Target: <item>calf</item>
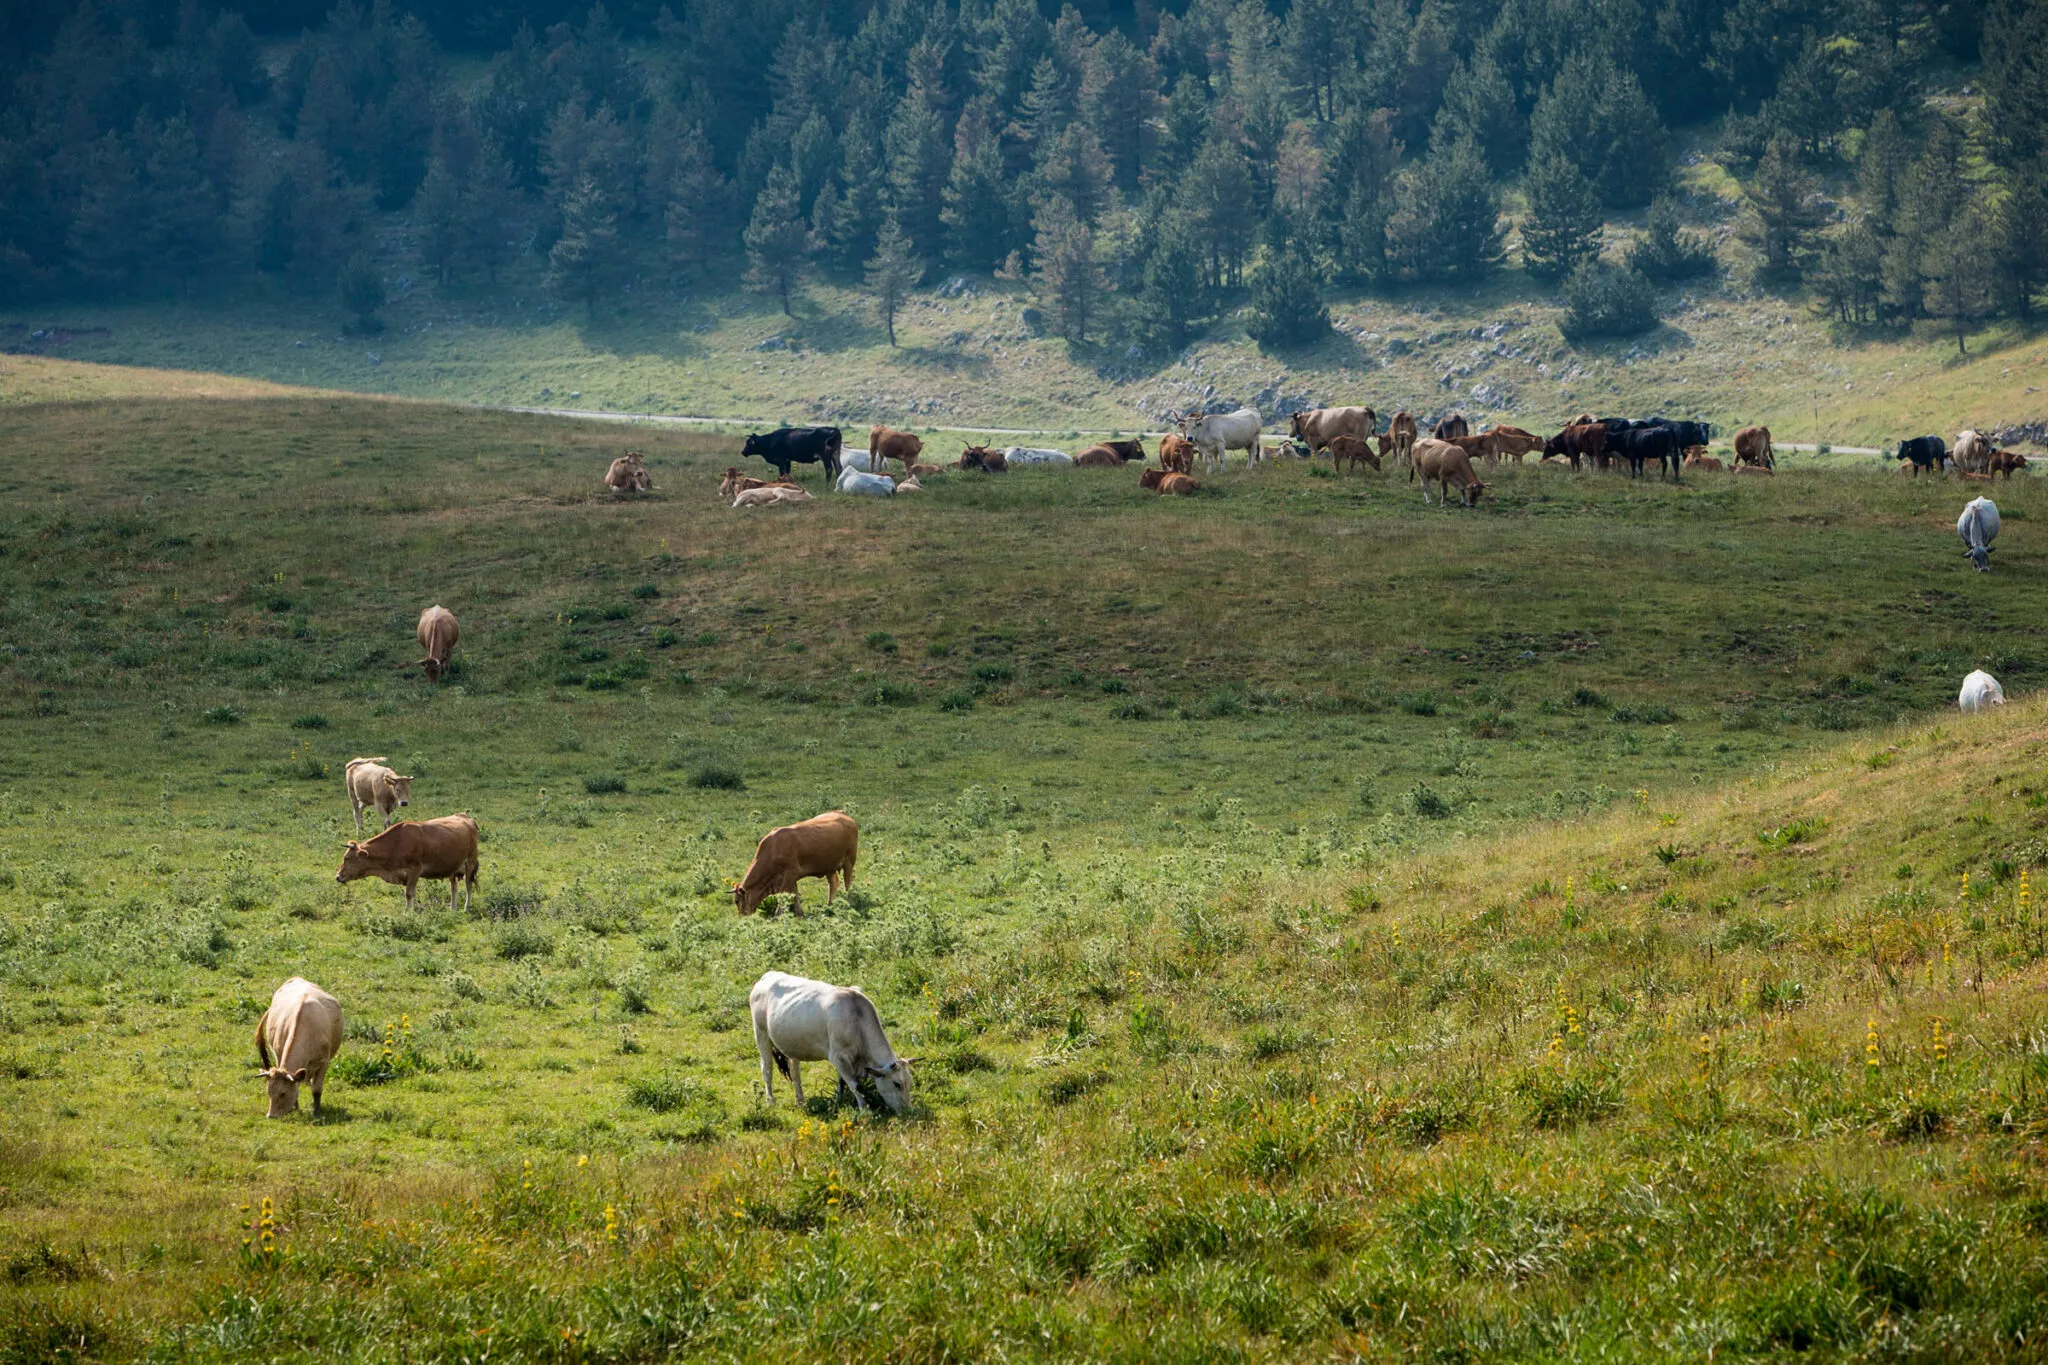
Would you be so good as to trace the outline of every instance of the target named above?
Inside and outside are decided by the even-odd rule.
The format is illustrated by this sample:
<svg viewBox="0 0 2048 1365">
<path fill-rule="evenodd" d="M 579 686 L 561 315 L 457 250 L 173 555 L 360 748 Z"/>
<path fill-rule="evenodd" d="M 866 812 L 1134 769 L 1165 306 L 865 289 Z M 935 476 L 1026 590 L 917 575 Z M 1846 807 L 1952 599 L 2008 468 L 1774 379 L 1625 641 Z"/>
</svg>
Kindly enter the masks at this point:
<svg viewBox="0 0 2048 1365">
<path fill-rule="evenodd" d="M 792 479 L 779 478 L 770 482 L 742 474 L 736 467 L 728 467 L 720 485 L 721 497 L 729 500 L 746 491 L 772 486 L 794 488 L 798 486 Z"/>
<path fill-rule="evenodd" d="M 1721 471 L 1724 467 L 1720 460 L 1707 454 L 1706 447 L 1697 445 L 1687 447 L 1684 453 L 1683 469 L 1716 472 Z"/>
<path fill-rule="evenodd" d="M 389 759 L 381 757 L 351 759 L 345 766 L 345 787 L 351 802 L 357 831 L 362 833 L 364 809 L 373 807 L 383 816 L 383 828 L 390 828 L 393 810 L 409 805 L 411 775 L 399 775 L 384 765 Z"/>
<path fill-rule="evenodd" d="M 1141 473 L 1140 488 L 1150 490 L 1157 490 L 1169 474 L 1175 472 L 1165 469 L 1158 469 L 1148 468 Z"/>
<path fill-rule="evenodd" d="M 1494 438 L 1497 456 L 1512 457 L 1518 465 L 1525 455 L 1533 451 L 1540 451 L 1544 444 L 1543 439 L 1525 430 L 1511 426 L 1495 426 L 1488 434 Z"/>
<path fill-rule="evenodd" d="M 458 886 L 462 890 L 461 906 L 466 913 L 471 903 L 479 865 L 477 823 L 466 813 L 424 821 L 405 821 L 391 826 L 367 842 L 346 841 L 346 851 L 335 881 L 343 884 L 369 876 L 405 887 L 407 909 L 414 908 L 417 883 L 422 880 L 450 880 L 450 910 L 456 909 Z"/>
<path fill-rule="evenodd" d="M 1341 470 L 1348 461 L 1354 470 L 1362 463 L 1368 464 L 1377 471 L 1381 468 L 1381 458 L 1373 452 L 1364 439 L 1353 435 L 1341 434 L 1331 438 L 1328 444 L 1333 463 L 1333 469 Z"/>
<path fill-rule="evenodd" d="M 1756 465 L 1736 465 L 1729 471 L 1733 474 L 1760 477 L 1775 477 L 1772 469 Z"/>
<path fill-rule="evenodd" d="M 1469 458 L 1484 458 L 1490 465 L 1498 462 L 1498 443 L 1493 433 L 1484 433 L 1479 435 L 1467 435 L 1444 439 L 1464 450 Z"/>
<path fill-rule="evenodd" d="M 1162 471 L 1191 474 L 1195 450 L 1191 442 L 1184 436 L 1176 432 L 1162 434 L 1159 440 L 1159 457 Z"/>
<path fill-rule="evenodd" d="M 815 500 L 809 492 L 795 485 L 771 484 L 740 491 L 734 497 L 732 505 L 735 509 L 778 505 L 807 503 Z M 849 477 L 866 478 L 849 470 L 842 472 L 842 480 Z"/>
<path fill-rule="evenodd" d="M 1164 473 L 1157 487 L 1157 492 L 1164 496 L 1186 496 L 1199 491 L 1201 485 L 1188 475 L 1177 473 Z"/>
<path fill-rule="evenodd" d="M 789 1079 L 799 1110 L 805 1105 L 801 1082 L 801 1064 L 806 1061 L 829 1060 L 842 1084 L 862 1110 L 869 1108 L 861 1086 L 869 1082 L 892 1112 L 901 1112 L 910 1102 L 912 1085 L 911 1060 L 897 1056 L 887 1040 L 874 1005 L 861 991 L 769 970 L 751 988 L 749 1002 L 766 1095 L 772 1104 L 774 1074 L 778 1071 Z"/>
<path fill-rule="evenodd" d="M 1391 420 L 1388 434 L 1393 440 L 1396 457 L 1405 460 L 1412 460 L 1412 450 L 1418 435 L 1416 421 L 1410 412 L 1403 410 L 1397 412 Z"/>
<path fill-rule="evenodd" d="M 639 453 L 629 451 L 623 456 L 611 462 L 604 480 L 605 486 L 613 492 L 645 492 L 651 490 L 651 478 Z"/>
<path fill-rule="evenodd" d="M 326 1074 L 344 1039 L 343 1015 L 336 998 L 302 977 L 292 977 L 279 986 L 256 1027 L 255 1042 L 261 1064 L 258 1074 L 268 1087 L 268 1118 L 282 1118 L 298 1110 L 298 1087 L 305 1083 L 311 1087 L 313 1115 L 320 1115 Z"/>
<path fill-rule="evenodd" d="M 1738 431 L 1734 439 L 1734 463 L 1739 466 L 1748 465 L 1774 470 L 1775 462 L 1771 434 L 1768 427 L 1753 425 Z"/>
<path fill-rule="evenodd" d="M 1994 448 L 1990 457 L 1990 469 L 1997 474 L 2001 474 L 2009 481 L 2012 474 L 2027 467 L 2028 461 L 2024 455 L 2017 452 Z"/>
<path fill-rule="evenodd" d="M 772 830 L 760 840 L 753 859 L 743 879 L 733 887 L 734 904 L 742 915 L 752 914 L 768 896 L 787 893 L 792 896 L 791 912 L 801 916 L 799 880 L 817 876 L 826 879 L 828 906 L 840 885 L 850 888 L 858 851 L 858 825 L 842 811 L 831 811 L 804 821 Z"/>
<path fill-rule="evenodd" d="M 416 628 L 416 637 L 426 656 L 417 662 L 424 667 L 429 682 L 437 684 L 445 674 L 452 650 L 459 639 L 459 627 L 454 615 L 438 604 L 423 611 Z"/>
</svg>

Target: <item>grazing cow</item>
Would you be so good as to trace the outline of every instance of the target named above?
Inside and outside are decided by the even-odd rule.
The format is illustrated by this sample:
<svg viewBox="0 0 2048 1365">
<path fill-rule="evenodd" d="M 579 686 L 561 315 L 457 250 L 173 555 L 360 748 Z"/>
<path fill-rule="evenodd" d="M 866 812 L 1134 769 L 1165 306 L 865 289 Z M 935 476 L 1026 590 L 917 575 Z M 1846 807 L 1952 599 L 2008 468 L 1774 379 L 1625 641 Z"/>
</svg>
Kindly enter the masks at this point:
<svg viewBox="0 0 2048 1365">
<path fill-rule="evenodd" d="M 900 1112 L 910 1103 L 913 1059 L 897 1057 L 887 1039 L 873 1003 L 858 989 L 842 987 L 770 970 L 750 989 L 749 1002 L 767 1097 L 773 1103 L 773 1075 L 778 1070 L 788 1078 L 799 1110 L 805 1103 L 800 1079 L 802 1062 L 828 1060 L 859 1108 L 868 1109 L 861 1083 L 870 1082 L 891 1112 Z"/>
<path fill-rule="evenodd" d="M 1141 472 L 1140 488 L 1150 490 L 1157 490 L 1172 471 L 1165 469 L 1148 468 Z"/>
<path fill-rule="evenodd" d="M 1077 453 L 1073 458 L 1073 462 L 1077 467 L 1092 468 L 1120 468 L 1124 462 L 1124 457 L 1118 452 L 1105 445 L 1098 444 Z"/>
<path fill-rule="evenodd" d="M 1290 436 L 1306 445 L 1311 461 L 1319 451 L 1329 447 L 1334 438 L 1346 435 L 1362 440 L 1371 438 L 1377 432 L 1377 416 L 1372 408 L 1364 406 L 1350 406 L 1298 411 L 1290 416 Z"/>
<path fill-rule="evenodd" d="M 1734 464 L 1738 466 L 1749 465 L 1775 470 L 1774 448 L 1769 428 L 1759 425 L 1752 425 L 1738 430 L 1734 439 Z"/>
<path fill-rule="evenodd" d="M 1039 465 L 1070 467 L 1074 462 L 1073 457 L 1062 451 L 1047 449 L 1019 447 L 1009 447 L 1004 453 L 1007 463 L 1012 466 Z"/>
<path fill-rule="evenodd" d="M 1960 432 L 1952 451 L 1952 460 L 1960 471 L 1967 473 L 1984 473 L 1988 471 L 1991 442 L 1983 434 L 1971 429 L 1966 429 Z"/>
<path fill-rule="evenodd" d="M 1246 450 L 1249 466 L 1256 467 L 1263 455 L 1260 443 L 1262 420 L 1256 408 L 1245 407 L 1226 414 L 1192 415 L 1181 418 L 1180 432 L 1203 457 L 1205 469 L 1215 471 L 1224 469 L 1228 450 L 1241 449 Z"/>
<path fill-rule="evenodd" d="M 791 463 L 822 464 L 828 480 L 836 480 L 841 468 L 840 459 L 843 448 L 841 429 L 835 426 L 781 428 L 765 434 L 748 434 L 743 444 L 742 455 L 761 458 L 776 467 L 781 478 L 789 478 Z"/>
<path fill-rule="evenodd" d="M 955 468 L 978 470 L 995 473 L 1006 472 L 1007 460 L 1003 452 L 997 452 L 985 446 L 967 446 L 956 463 Z"/>
<path fill-rule="evenodd" d="M 1483 433 L 1479 435 L 1468 435 L 1445 439 L 1463 449 L 1469 458 L 1484 458 L 1489 465 L 1497 463 L 1498 453 L 1498 445 L 1492 433 Z"/>
<path fill-rule="evenodd" d="M 374 807 L 383 816 L 383 828 L 390 828 L 393 810 L 409 805 L 411 775 L 399 775 L 384 765 L 389 759 L 381 757 L 351 759 L 345 766 L 345 786 L 352 806 L 357 832 L 362 833 L 364 809 Z"/>
<path fill-rule="evenodd" d="M 797 488 L 794 480 L 782 479 L 767 481 L 742 474 L 736 467 L 728 467 L 720 486 L 720 497 L 729 500 L 746 491 L 768 487 Z"/>
<path fill-rule="evenodd" d="M 1189 495 L 1199 490 L 1201 485 L 1188 475 L 1176 473 L 1164 473 L 1156 491 L 1162 496 L 1182 496 Z"/>
<path fill-rule="evenodd" d="M 868 450 L 872 462 L 877 461 L 896 460 L 906 465 L 913 463 L 922 450 L 922 439 L 914 434 L 878 424 L 870 428 Z"/>
<path fill-rule="evenodd" d="M 884 497 L 893 496 L 896 486 L 894 478 L 884 475 L 863 473 L 850 468 L 842 470 L 835 486 L 839 491 L 862 496 Z"/>
<path fill-rule="evenodd" d="M 1373 452 L 1365 439 L 1354 435 L 1343 434 L 1332 438 L 1328 447 L 1332 455 L 1333 469 L 1341 470 L 1347 460 L 1354 470 L 1363 462 L 1377 470 L 1381 469 L 1381 458 Z"/>
<path fill-rule="evenodd" d="M 1525 430 L 1511 426 L 1495 426 L 1487 434 L 1494 439 L 1497 456 L 1511 457 L 1520 465 L 1524 456 L 1532 451 L 1540 451 L 1544 444 L 1543 439 Z"/>
<path fill-rule="evenodd" d="M 1896 455 L 1900 461 L 1910 462 L 1915 478 L 1924 470 L 1930 472 L 1940 472 L 1946 463 L 1947 455 L 1946 445 L 1939 436 L 1928 435 L 1900 441 Z"/>
<path fill-rule="evenodd" d="M 604 480 L 606 487 L 615 493 L 624 492 L 645 492 L 651 490 L 651 479 L 640 453 L 629 451 L 623 456 L 611 462 Z"/>
<path fill-rule="evenodd" d="M 1999 534 L 2000 522 L 1997 506 L 1990 499 L 1980 496 L 1967 504 L 1957 524 L 1957 531 L 1966 548 L 1965 552 L 1979 572 L 1988 572 L 1991 543 Z"/>
<path fill-rule="evenodd" d="M 754 857 L 742 881 L 733 886 L 734 903 L 742 915 L 752 914 L 769 895 L 790 893 L 792 914 L 801 915 L 799 884 L 801 878 L 822 877 L 827 881 L 827 905 L 841 885 L 850 890 L 858 849 L 858 826 L 844 811 L 831 811 L 798 823 L 774 829 L 760 840 Z"/>
<path fill-rule="evenodd" d="M 1441 442 L 1470 435 L 1470 425 L 1463 413 L 1454 411 L 1437 422 L 1433 430 L 1433 437 Z"/>
<path fill-rule="evenodd" d="M 1706 446 L 1694 445 L 1686 448 L 1684 452 L 1683 469 L 1716 472 L 1722 471 L 1724 467 L 1721 461 L 1707 453 Z"/>
<path fill-rule="evenodd" d="M 1397 412 L 1391 419 L 1388 435 L 1393 439 L 1395 457 L 1402 460 L 1412 460 L 1412 450 L 1418 434 L 1415 419 L 1410 412 L 1403 410 Z"/>
<path fill-rule="evenodd" d="M 456 909 L 458 885 L 462 890 L 461 905 L 466 913 L 471 903 L 479 865 L 477 823 L 466 813 L 423 821 L 406 821 L 395 824 L 366 842 L 346 841 L 346 852 L 335 880 L 341 884 L 372 876 L 405 887 L 407 909 L 414 908 L 417 882 L 447 879 L 450 883 L 450 910 Z"/>
<path fill-rule="evenodd" d="M 1681 454 L 1675 433 L 1668 427 L 1649 426 L 1625 431 L 1617 436 L 1610 434 L 1607 444 L 1608 450 L 1629 462 L 1631 478 L 1640 477 L 1647 460 L 1656 459 L 1660 464 L 1660 477 L 1667 476 L 1673 479 L 1679 478 Z"/>
<path fill-rule="evenodd" d="M 1996 706 L 2003 706 L 2006 702 L 2002 687 L 1995 677 L 1982 670 L 1973 670 L 1964 680 L 1959 694 L 1958 707 L 1965 712 L 1974 712 Z"/>
<path fill-rule="evenodd" d="M 1736 465 L 1729 471 L 1733 474 L 1760 477 L 1774 477 L 1774 470 L 1758 465 Z"/>
<path fill-rule="evenodd" d="M 1159 457 L 1162 470 L 1191 474 L 1194 451 L 1192 443 L 1176 432 L 1162 434 L 1159 440 Z"/>
<path fill-rule="evenodd" d="M 2000 449 L 1995 449 L 1991 452 L 1989 468 L 1996 474 L 2001 474 L 2009 481 L 2013 473 L 2026 468 L 2028 464 L 2027 457 L 2017 452 Z"/>
<path fill-rule="evenodd" d="M 1382 466 L 1398 459 L 1400 448 L 1397 438 L 1390 432 L 1381 434 L 1376 438 L 1378 452 Z"/>
<path fill-rule="evenodd" d="M 416 637 L 426 655 L 418 663 L 423 666 L 430 682 L 438 684 L 447 670 L 451 653 L 459 638 L 459 627 L 454 615 L 438 604 L 423 610 L 416 628 Z"/>
<path fill-rule="evenodd" d="M 255 1030 L 255 1043 L 261 1065 L 258 1076 L 266 1082 L 268 1091 L 267 1118 L 282 1118 L 297 1111 L 299 1086 L 310 1085 L 314 1117 L 320 1115 L 327 1069 L 344 1041 L 344 1020 L 338 1001 L 323 989 L 296 975 L 279 985 Z"/>
<path fill-rule="evenodd" d="M 1456 485 L 1461 489 L 1461 499 L 1466 506 L 1476 506 L 1486 485 L 1478 479 L 1471 466 L 1467 452 L 1459 445 L 1444 440 L 1424 439 L 1416 443 L 1409 481 L 1413 482 L 1420 476 L 1426 505 L 1429 501 L 1428 484 L 1432 481 L 1439 483 L 1440 501 L 1447 506 L 1449 486 Z"/>
<path fill-rule="evenodd" d="M 808 491 L 794 485 L 770 484 L 754 488 L 742 490 L 734 496 L 732 505 L 735 509 L 806 503 L 816 500 Z M 841 477 L 869 478 L 874 476 L 861 475 L 849 470 L 844 470 Z"/>
</svg>

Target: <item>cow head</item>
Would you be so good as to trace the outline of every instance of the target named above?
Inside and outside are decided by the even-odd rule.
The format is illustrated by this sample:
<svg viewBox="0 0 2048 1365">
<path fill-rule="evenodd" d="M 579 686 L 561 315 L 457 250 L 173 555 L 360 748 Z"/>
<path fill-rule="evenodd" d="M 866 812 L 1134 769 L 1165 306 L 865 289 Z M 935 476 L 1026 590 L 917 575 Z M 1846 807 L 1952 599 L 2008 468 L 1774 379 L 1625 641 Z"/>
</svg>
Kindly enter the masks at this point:
<svg viewBox="0 0 2048 1365">
<path fill-rule="evenodd" d="M 441 679 L 445 669 L 445 663 L 429 655 L 418 662 L 424 669 L 430 683 L 438 684 Z"/>
<path fill-rule="evenodd" d="M 295 1070 L 288 1070 L 281 1066 L 258 1070 L 257 1075 L 266 1082 L 268 1093 L 267 1117 L 273 1119 L 283 1118 L 298 1110 L 298 1086 L 307 1078 L 308 1068 L 302 1067 Z"/>
<path fill-rule="evenodd" d="M 1461 491 L 1463 504 L 1468 507 L 1475 507 L 1479 504 L 1481 494 L 1488 486 L 1483 482 L 1475 479 L 1463 487 Z"/>
<path fill-rule="evenodd" d="M 897 1057 L 887 1066 L 869 1065 L 866 1073 L 878 1095 L 893 1113 L 901 1113 L 911 1102 L 912 1082 L 911 1059 Z"/>
<path fill-rule="evenodd" d="M 336 875 L 336 882 L 344 884 L 374 874 L 373 860 L 367 856 L 364 845 L 359 841 L 345 841 L 345 854 Z"/>
<path fill-rule="evenodd" d="M 742 882 L 733 884 L 731 890 L 737 910 L 741 915 L 752 915 L 768 895 L 766 882 L 757 886 Z"/>
<path fill-rule="evenodd" d="M 745 456 L 766 457 L 766 447 L 763 437 L 759 434 L 749 434 L 744 441 L 741 454 Z"/>
<path fill-rule="evenodd" d="M 1290 415 L 1290 432 L 1292 437 L 1307 439 L 1308 435 L 1308 413 L 1301 411 L 1297 411 Z"/>
<path fill-rule="evenodd" d="M 389 780 L 389 785 L 397 807 L 409 806 L 410 783 L 414 780 L 412 775 L 393 775 Z"/>
</svg>

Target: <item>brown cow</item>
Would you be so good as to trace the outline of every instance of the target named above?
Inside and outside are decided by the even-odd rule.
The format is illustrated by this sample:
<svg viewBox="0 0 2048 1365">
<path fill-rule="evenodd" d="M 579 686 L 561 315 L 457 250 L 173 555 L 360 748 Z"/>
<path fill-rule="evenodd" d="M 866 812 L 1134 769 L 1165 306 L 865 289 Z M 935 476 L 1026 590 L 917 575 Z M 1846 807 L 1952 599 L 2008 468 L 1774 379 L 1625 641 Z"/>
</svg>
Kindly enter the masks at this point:
<svg viewBox="0 0 2048 1365">
<path fill-rule="evenodd" d="M 954 467 L 961 469 L 977 469 L 986 472 L 1007 472 L 1007 462 L 1005 454 L 985 446 L 966 446 Z"/>
<path fill-rule="evenodd" d="M 1449 487 L 1454 484 L 1461 488 L 1461 499 L 1466 506 L 1476 506 L 1486 485 L 1478 479 L 1471 466 L 1468 454 L 1461 446 L 1447 441 L 1424 439 L 1417 442 L 1409 481 L 1414 482 L 1419 474 L 1423 487 L 1425 503 L 1429 502 L 1427 486 L 1430 481 L 1438 481 L 1441 501 L 1447 506 Z"/>
<path fill-rule="evenodd" d="M 1397 458 L 1412 461 L 1412 450 L 1418 434 L 1415 419 L 1409 411 L 1403 410 L 1396 413 L 1390 421 L 1389 435 L 1394 442 L 1394 452 Z"/>
<path fill-rule="evenodd" d="M 1397 438 L 1391 431 L 1377 436 L 1377 447 L 1382 464 L 1397 459 L 1400 452 L 1400 446 Z"/>
<path fill-rule="evenodd" d="M 1568 426 L 1544 443 L 1545 457 L 1557 455 L 1567 458 L 1575 472 L 1580 469 L 1582 459 L 1591 460 L 1596 468 L 1604 468 L 1606 462 L 1604 452 L 1607 430 L 1603 424 L 1592 422 Z"/>
<path fill-rule="evenodd" d="M 1705 446 L 1694 445 L 1685 448 L 1682 469 L 1715 472 L 1723 470 L 1723 463 L 1718 459 L 1709 455 Z"/>
<path fill-rule="evenodd" d="M 1105 444 L 1097 444 L 1075 454 L 1073 460 L 1074 466 L 1085 468 L 1120 468 L 1125 461 L 1122 455 Z"/>
<path fill-rule="evenodd" d="M 913 434 L 878 424 L 870 429 L 869 451 L 872 472 L 880 473 L 880 460 L 895 459 L 909 466 L 922 451 L 922 439 Z"/>
<path fill-rule="evenodd" d="M 767 481 L 743 474 L 736 467 L 728 467 L 720 486 L 721 497 L 729 501 L 741 492 L 768 487 L 798 487 L 793 479 L 782 477 Z"/>
<path fill-rule="evenodd" d="M 1437 423 L 1433 431 L 1433 438 L 1440 440 L 1449 440 L 1470 435 L 1470 428 L 1467 419 L 1461 412 L 1454 411 Z"/>
<path fill-rule="evenodd" d="M 1172 470 L 1148 468 L 1141 473 L 1140 488 L 1150 490 L 1157 490 Z"/>
<path fill-rule="evenodd" d="M 475 820 L 466 813 L 424 821 L 405 821 L 391 826 L 368 841 L 346 841 L 346 851 L 336 879 L 340 884 L 371 876 L 405 887 L 407 908 L 414 908 L 416 884 L 421 880 L 450 880 L 450 910 L 456 909 L 457 887 L 462 885 L 462 910 L 468 911 L 477 877 L 479 836 Z"/>
<path fill-rule="evenodd" d="M 1519 465 L 1527 453 L 1540 450 L 1544 444 L 1543 439 L 1525 430 L 1511 426 L 1495 426 L 1488 434 L 1495 438 L 1497 454 L 1504 457 L 1511 456 Z"/>
<path fill-rule="evenodd" d="M 1159 438 L 1159 455 L 1162 471 L 1191 474 L 1195 450 L 1191 442 L 1186 437 L 1170 431 Z"/>
<path fill-rule="evenodd" d="M 1771 435 L 1767 428 L 1757 424 L 1738 430 L 1734 439 L 1734 463 L 1737 467 L 1746 466 L 1755 466 L 1774 471 L 1775 463 Z"/>
<path fill-rule="evenodd" d="M 452 650 L 459 638 L 459 630 L 455 615 L 438 605 L 434 605 L 423 611 L 416 627 L 417 640 L 426 654 L 418 663 L 423 666 L 430 682 L 438 683 L 446 672 Z"/>
<path fill-rule="evenodd" d="M 604 480 L 606 487 L 615 493 L 624 492 L 645 492 L 651 490 L 651 479 L 640 453 L 628 451 L 625 455 L 611 462 Z"/>
<path fill-rule="evenodd" d="M 1317 452 L 1329 447 L 1335 437 L 1346 435 L 1364 440 L 1373 437 L 1378 421 L 1373 409 L 1363 406 L 1350 406 L 1297 411 L 1290 418 L 1291 437 L 1305 443 L 1311 461 Z"/>
<path fill-rule="evenodd" d="M 1179 473 L 1163 473 L 1157 492 L 1161 495 L 1188 495 L 1198 491 L 1201 485 L 1188 475 Z"/>
<path fill-rule="evenodd" d="M 827 905 L 841 885 L 850 890 L 858 851 L 858 826 L 844 811 L 831 811 L 798 823 L 774 829 L 760 840 L 754 857 L 742 881 L 733 886 L 734 901 L 741 915 L 752 914 L 769 895 L 790 893 L 792 913 L 801 916 L 799 882 L 805 877 L 823 877 L 827 882 Z"/>
<path fill-rule="evenodd" d="M 1142 462 L 1147 458 L 1142 439 L 1122 439 L 1100 442 L 1100 446 L 1113 450 L 1124 462 Z"/>
<path fill-rule="evenodd" d="M 1489 432 L 1475 436 L 1469 435 L 1447 438 L 1448 443 L 1456 445 L 1463 449 L 1469 458 L 1484 458 L 1490 466 L 1498 461 L 1498 443 L 1493 433 Z"/>
<path fill-rule="evenodd" d="M 1774 477 L 1774 471 L 1770 468 L 1759 465 L 1744 465 L 1738 464 L 1730 470 L 1731 474 L 1767 477 Z"/>
<path fill-rule="evenodd" d="M 2027 467 L 2028 463 L 2027 457 L 2018 452 L 1995 448 L 1990 454 L 1990 468 L 1992 472 L 2004 475 L 2008 481 L 2013 473 Z"/>
<path fill-rule="evenodd" d="M 1332 456 L 1334 469 L 1341 470 L 1348 459 L 1354 470 L 1363 462 L 1376 470 L 1381 469 L 1381 459 L 1372 450 L 1364 438 L 1348 434 L 1332 437 L 1328 447 Z"/>
<path fill-rule="evenodd" d="M 943 466 L 920 463 L 913 463 L 906 468 L 906 477 L 915 478 L 940 474 L 944 472 Z"/>
</svg>

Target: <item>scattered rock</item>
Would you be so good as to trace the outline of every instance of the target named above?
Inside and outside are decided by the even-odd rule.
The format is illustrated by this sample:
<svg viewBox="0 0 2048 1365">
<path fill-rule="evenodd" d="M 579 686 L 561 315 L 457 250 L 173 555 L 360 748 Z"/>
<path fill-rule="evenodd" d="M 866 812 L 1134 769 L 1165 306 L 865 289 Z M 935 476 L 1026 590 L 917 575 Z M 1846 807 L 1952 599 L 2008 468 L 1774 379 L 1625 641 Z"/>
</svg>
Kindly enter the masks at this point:
<svg viewBox="0 0 2048 1365">
<path fill-rule="evenodd" d="M 751 349 L 757 352 L 764 352 L 781 351 L 789 348 L 790 343 L 787 338 L 778 334 L 769 337 L 757 343 Z"/>
<path fill-rule="evenodd" d="M 308 343 L 302 339 L 294 343 L 294 347 L 302 349 L 307 347 Z"/>
<path fill-rule="evenodd" d="M 569 395 L 569 399 L 576 400 L 581 399 L 583 395 L 581 391 L 572 391 Z"/>
<path fill-rule="evenodd" d="M 367 352 L 366 357 L 367 361 L 372 365 L 381 365 L 381 356 L 373 352 Z"/>
<path fill-rule="evenodd" d="M 1382 349 L 1384 355 L 1392 357 L 1409 355 L 1413 349 L 1411 343 L 1404 339 L 1397 337 L 1391 337 L 1386 340 Z"/>
</svg>

